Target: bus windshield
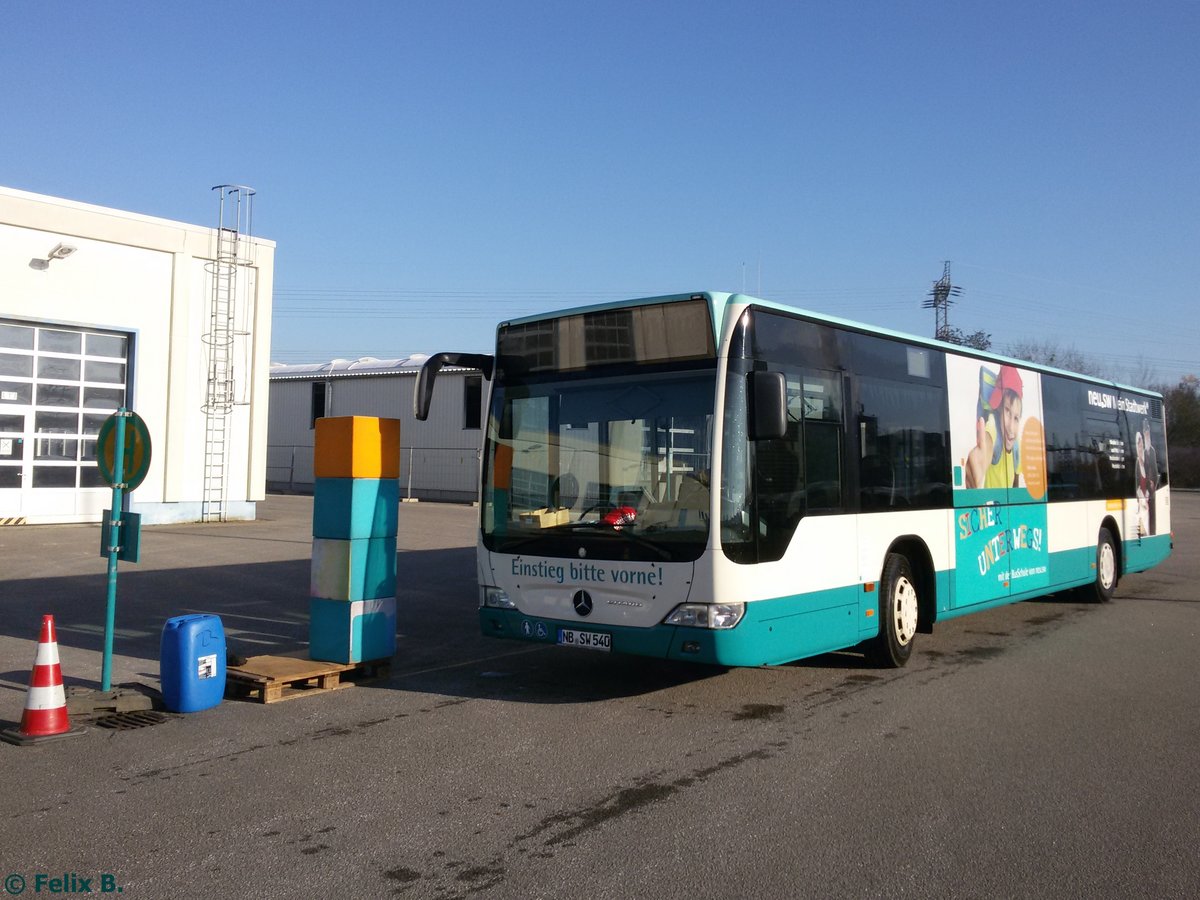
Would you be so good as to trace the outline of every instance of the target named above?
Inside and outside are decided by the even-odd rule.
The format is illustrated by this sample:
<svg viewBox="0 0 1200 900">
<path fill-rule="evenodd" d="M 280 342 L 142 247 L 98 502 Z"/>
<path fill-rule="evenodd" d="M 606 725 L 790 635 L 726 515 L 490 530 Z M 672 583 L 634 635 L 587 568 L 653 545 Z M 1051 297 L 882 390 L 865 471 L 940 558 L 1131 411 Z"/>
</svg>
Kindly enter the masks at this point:
<svg viewBox="0 0 1200 900">
<path fill-rule="evenodd" d="M 498 382 L 494 390 L 486 444 L 482 526 L 484 546 L 493 551 L 579 559 L 690 561 L 699 558 L 708 540 L 710 502 L 709 477 L 715 389 L 715 362 L 692 363 L 690 371 L 642 371 L 637 375 L 537 376 L 512 383 Z"/>
</svg>

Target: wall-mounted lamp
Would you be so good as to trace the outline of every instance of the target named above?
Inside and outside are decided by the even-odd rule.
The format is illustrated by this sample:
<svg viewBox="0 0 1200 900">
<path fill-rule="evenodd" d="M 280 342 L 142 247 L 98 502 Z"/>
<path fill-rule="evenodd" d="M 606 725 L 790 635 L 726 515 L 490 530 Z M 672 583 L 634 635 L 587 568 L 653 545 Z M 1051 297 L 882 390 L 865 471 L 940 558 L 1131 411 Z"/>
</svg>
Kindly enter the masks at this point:
<svg viewBox="0 0 1200 900">
<path fill-rule="evenodd" d="M 48 269 L 50 262 L 56 259 L 64 259 L 75 253 L 77 249 L 75 246 L 62 243 L 59 243 L 49 252 L 46 258 L 35 258 L 30 261 L 30 267 L 36 270 L 44 270 Z"/>
</svg>

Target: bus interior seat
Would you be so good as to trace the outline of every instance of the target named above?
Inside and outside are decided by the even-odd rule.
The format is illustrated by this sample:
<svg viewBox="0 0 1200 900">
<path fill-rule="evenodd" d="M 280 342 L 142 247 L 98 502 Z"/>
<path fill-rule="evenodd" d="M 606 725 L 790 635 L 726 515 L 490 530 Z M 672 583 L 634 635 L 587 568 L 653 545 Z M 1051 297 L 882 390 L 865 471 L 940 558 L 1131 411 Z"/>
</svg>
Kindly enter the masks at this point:
<svg viewBox="0 0 1200 900">
<path fill-rule="evenodd" d="M 671 479 L 672 487 L 669 497 L 657 502 L 652 502 L 646 509 L 641 519 L 645 525 L 662 525 L 680 527 L 700 527 L 707 521 L 711 496 L 709 487 L 693 474 L 674 474 Z"/>
</svg>

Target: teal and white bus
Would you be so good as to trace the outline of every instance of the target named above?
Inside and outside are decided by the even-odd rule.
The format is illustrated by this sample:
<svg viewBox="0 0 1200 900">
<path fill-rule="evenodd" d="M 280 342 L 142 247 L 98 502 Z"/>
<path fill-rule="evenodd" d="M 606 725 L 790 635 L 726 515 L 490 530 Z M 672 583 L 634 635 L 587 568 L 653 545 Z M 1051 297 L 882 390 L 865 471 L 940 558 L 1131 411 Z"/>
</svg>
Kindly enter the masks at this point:
<svg viewBox="0 0 1200 900">
<path fill-rule="evenodd" d="M 1108 601 L 1122 576 L 1163 562 L 1173 547 L 1162 397 L 1142 390 L 800 310 L 739 294 L 697 293 L 598 305 L 500 323 L 495 356 L 445 353 L 429 358 L 418 379 L 413 403 L 418 419 L 427 416 L 437 370 L 449 364 L 481 367 L 492 386 L 482 456 L 478 564 L 481 629 L 491 637 L 733 666 L 776 664 L 835 650 L 859 648 L 880 665 L 903 666 L 918 635 L 955 616 L 1071 588 Z"/>
</svg>

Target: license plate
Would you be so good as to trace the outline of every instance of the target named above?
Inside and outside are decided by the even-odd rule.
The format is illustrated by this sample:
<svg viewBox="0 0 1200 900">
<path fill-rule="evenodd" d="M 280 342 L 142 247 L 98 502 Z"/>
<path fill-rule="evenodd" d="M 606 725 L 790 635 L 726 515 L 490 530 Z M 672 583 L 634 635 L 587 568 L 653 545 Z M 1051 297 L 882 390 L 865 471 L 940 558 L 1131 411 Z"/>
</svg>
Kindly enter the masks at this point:
<svg viewBox="0 0 1200 900">
<path fill-rule="evenodd" d="M 559 645 L 606 652 L 611 651 L 611 634 L 560 628 L 557 641 Z"/>
</svg>

